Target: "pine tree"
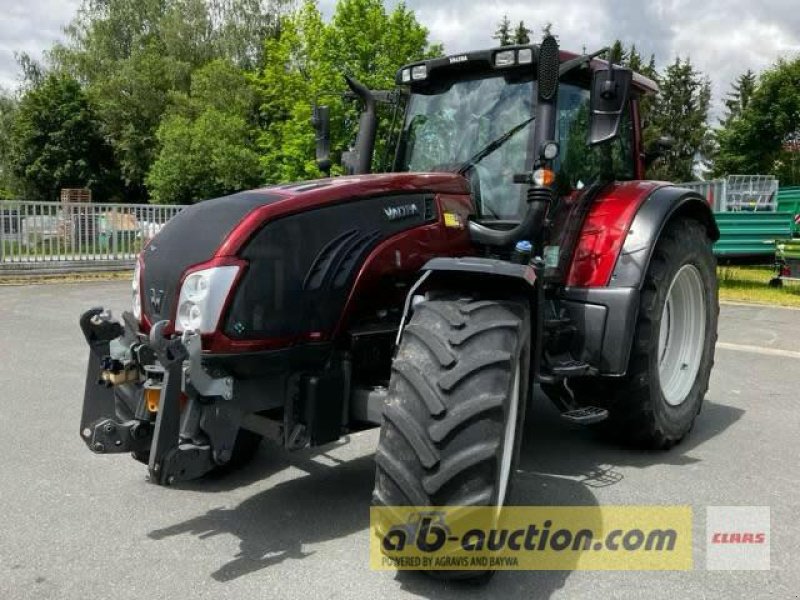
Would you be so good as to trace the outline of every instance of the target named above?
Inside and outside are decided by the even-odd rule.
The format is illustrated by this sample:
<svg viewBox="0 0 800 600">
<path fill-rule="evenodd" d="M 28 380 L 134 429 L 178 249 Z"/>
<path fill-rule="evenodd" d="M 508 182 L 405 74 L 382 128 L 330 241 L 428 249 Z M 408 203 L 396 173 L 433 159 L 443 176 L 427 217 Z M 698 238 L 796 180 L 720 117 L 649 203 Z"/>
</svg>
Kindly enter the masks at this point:
<svg viewBox="0 0 800 600">
<path fill-rule="evenodd" d="M 502 47 L 512 45 L 513 41 L 511 30 L 511 24 L 507 15 L 504 15 L 498 26 L 498 28 L 492 38 L 498 41 L 498 45 Z"/>
<path fill-rule="evenodd" d="M 524 45 L 529 44 L 531 40 L 530 37 L 532 30 L 526 27 L 524 21 L 520 21 L 514 32 L 513 40 L 514 44 L 520 45 Z"/>
<path fill-rule="evenodd" d="M 721 125 L 724 127 L 730 124 L 732 120 L 740 116 L 747 107 L 755 89 L 756 83 L 756 74 L 750 69 L 739 76 L 731 86 L 731 90 L 724 101 L 728 113 L 720 121 Z"/>
<path fill-rule="evenodd" d="M 711 152 L 711 136 L 707 121 L 711 97 L 711 87 L 709 79 L 701 75 L 691 63 L 690 59 L 682 60 L 678 57 L 675 62 L 666 68 L 660 80 L 660 92 L 654 103 L 651 116 L 651 126 L 650 139 L 660 136 L 667 135 L 674 139 L 674 145 L 651 171 L 650 177 L 675 181 L 687 181 L 693 179 L 693 168 L 698 160 L 703 161 Z"/>
</svg>

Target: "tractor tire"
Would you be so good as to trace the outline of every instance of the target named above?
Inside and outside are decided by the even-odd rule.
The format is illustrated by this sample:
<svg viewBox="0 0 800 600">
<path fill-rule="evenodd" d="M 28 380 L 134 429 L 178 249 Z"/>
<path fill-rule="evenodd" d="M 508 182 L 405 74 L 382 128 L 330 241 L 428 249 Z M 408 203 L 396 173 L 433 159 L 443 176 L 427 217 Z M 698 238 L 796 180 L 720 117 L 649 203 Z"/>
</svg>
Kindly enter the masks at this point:
<svg viewBox="0 0 800 600">
<path fill-rule="evenodd" d="M 212 478 L 221 477 L 233 472 L 241 468 L 250 462 L 255 456 L 262 440 L 262 436 L 254 432 L 244 429 L 240 429 L 238 434 L 232 451 L 231 458 L 226 464 L 216 466 L 204 476 Z M 132 452 L 131 455 L 135 460 L 146 465 L 149 463 L 150 451 Z"/>
<path fill-rule="evenodd" d="M 714 361 L 719 310 L 716 263 L 705 228 L 697 220 L 681 219 L 667 225 L 657 244 L 642 288 L 639 312 L 626 376 L 620 380 L 583 380 L 572 386 L 580 403 L 592 404 L 591 396 L 605 395 L 608 401 L 603 403 L 610 411 L 610 418 L 600 426 L 621 441 L 652 449 L 668 449 L 681 441 L 691 429 L 701 409 Z"/>
<path fill-rule="evenodd" d="M 393 366 L 376 457 L 376 477 L 373 499 L 373 506 L 494 506 L 506 504 L 519 455 L 526 404 L 529 396 L 530 341 L 531 321 L 528 302 L 463 299 L 436 299 L 418 303 L 405 330 Z M 489 579 L 492 571 L 437 571 L 428 573 L 440 579 Z"/>
</svg>

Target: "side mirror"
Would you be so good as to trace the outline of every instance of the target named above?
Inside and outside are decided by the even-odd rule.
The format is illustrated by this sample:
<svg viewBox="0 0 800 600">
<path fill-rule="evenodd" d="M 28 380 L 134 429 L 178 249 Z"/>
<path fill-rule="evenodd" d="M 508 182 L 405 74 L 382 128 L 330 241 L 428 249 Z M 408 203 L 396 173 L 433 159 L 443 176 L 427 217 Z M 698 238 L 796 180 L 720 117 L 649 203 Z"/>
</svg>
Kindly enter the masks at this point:
<svg viewBox="0 0 800 600">
<path fill-rule="evenodd" d="M 664 135 L 650 143 L 645 150 L 645 157 L 644 155 L 645 166 L 648 167 L 659 158 L 663 156 L 675 146 L 675 140 L 672 136 Z"/>
<path fill-rule="evenodd" d="M 330 107 L 314 105 L 312 115 L 312 125 L 315 131 L 316 147 L 316 159 L 318 168 L 329 178 L 332 164 L 330 156 Z"/>
<path fill-rule="evenodd" d="M 590 122 L 588 144 L 594 145 L 614 139 L 618 136 L 622 117 L 629 96 L 633 78 L 632 70 L 625 68 L 611 67 L 609 68 L 596 70 L 593 74 L 590 96 Z"/>
</svg>

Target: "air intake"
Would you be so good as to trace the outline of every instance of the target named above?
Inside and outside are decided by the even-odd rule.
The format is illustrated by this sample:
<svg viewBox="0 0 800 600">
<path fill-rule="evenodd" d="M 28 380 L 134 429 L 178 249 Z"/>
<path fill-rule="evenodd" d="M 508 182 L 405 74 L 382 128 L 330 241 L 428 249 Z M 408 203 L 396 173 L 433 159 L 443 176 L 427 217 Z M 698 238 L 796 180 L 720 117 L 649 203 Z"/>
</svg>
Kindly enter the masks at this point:
<svg viewBox="0 0 800 600">
<path fill-rule="evenodd" d="M 543 40 L 539 48 L 538 61 L 538 92 L 540 100 L 550 101 L 554 99 L 557 93 L 558 85 L 560 58 L 559 48 L 555 37 L 548 35 Z"/>
</svg>

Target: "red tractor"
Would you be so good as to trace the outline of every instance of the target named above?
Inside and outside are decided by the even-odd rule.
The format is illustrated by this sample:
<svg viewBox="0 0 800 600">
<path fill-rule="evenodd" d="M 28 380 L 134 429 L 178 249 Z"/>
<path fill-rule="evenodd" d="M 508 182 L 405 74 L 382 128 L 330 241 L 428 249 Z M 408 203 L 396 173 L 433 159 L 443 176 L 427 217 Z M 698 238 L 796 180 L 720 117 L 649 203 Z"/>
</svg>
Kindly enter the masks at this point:
<svg viewBox="0 0 800 600">
<path fill-rule="evenodd" d="M 150 482 L 169 485 L 245 462 L 265 436 L 290 450 L 333 443 L 344 434 L 381 427 L 373 503 L 392 506 L 505 505 L 517 461 L 528 400 L 537 382 L 570 422 L 602 426 L 622 438 L 648 447 L 669 448 L 689 433 L 707 391 L 717 335 L 718 299 L 712 244 L 719 236 L 709 205 L 693 191 L 645 179 L 645 166 L 661 148 L 644 149 L 639 113 L 640 98 L 657 90 L 652 81 L 592 56 L 560 52 L 553 36 L 539 44 L 479 51 L 414 63 L 397 72 L 398 93 L 378 93 L 348 80 L 364 107 L 354 147 L 342 157 L 347 176 L 268 187 L 187 207 L 162 230 L 139 256 L 132 286 L 132 308 L 119 323 L 101 308 L 85 312 L 80 323 L 90 349 L 80 437 L 96 453 L 127 452 L 148 465 Z M 404 112 L 392 173 L 371 174 L 378 122 L 376 103 L 393 95 L 403 100 Z M 326 110 L 316 111 L 320 167 L 329 168 Z"/>
</svg>

